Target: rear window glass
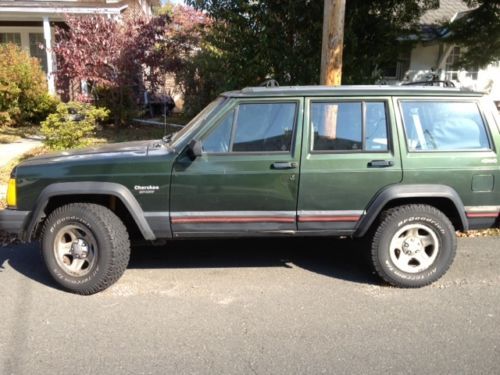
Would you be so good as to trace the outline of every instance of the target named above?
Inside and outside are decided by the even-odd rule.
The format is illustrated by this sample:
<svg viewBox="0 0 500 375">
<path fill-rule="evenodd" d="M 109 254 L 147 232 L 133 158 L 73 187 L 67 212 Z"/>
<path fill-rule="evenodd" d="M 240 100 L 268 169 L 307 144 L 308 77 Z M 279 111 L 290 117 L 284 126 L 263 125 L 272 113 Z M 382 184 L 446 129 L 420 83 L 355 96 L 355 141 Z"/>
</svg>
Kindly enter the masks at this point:
<svg viewBox="0 0 500 375">
<path fill-rule="evenodd" d="M 472 102 L 451 102 L 441 101 L 437 102 L 425 101 L 402 101 L 401 106 L 407 142 L 409 151 L 439 151 L 482 150 L 490 149 L 490 144 L 486 129 L 477 104 Z"/>
</svg>

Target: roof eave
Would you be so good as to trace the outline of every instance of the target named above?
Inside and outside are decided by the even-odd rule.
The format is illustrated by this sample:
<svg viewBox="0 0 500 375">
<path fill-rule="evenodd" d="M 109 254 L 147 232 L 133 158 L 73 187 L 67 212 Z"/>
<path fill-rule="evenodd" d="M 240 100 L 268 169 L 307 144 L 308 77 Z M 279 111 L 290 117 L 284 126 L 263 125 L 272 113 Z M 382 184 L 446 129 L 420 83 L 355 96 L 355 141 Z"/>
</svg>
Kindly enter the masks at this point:
<svg viewBox="0 0 500 375">
<path fill-rule="evenodd" d="M 122 13 L 126 8 L 127 10 L 128 5 L 123 5 L 119 7 L 84 7 L 80 8 L 76 7 L 34 7 L 30 8 L 22 7 L 0 7 L 0 12 L 4 13 L 33 14 L 101 14 L 118 15 Z"/>
</svg>

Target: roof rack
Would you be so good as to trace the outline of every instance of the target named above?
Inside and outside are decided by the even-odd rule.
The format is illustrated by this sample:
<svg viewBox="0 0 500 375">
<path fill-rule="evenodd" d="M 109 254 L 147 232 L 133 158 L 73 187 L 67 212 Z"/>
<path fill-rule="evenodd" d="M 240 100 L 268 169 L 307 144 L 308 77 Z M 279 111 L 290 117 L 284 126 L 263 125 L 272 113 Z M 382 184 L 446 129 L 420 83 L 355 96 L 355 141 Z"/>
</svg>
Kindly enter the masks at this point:
<svg viewBox="0 0 500 375">
<path fill-rule="evenodd" d="M 403 86 L 436 86 L 443 87 L 454 88 L 456 87 L 454 83 L 454 82 L 447 80 L 424 80 L 426 81 L 421 81 L 407 82 L 400 84 Z"/>
<path fill-rule="evenodd" d="M 280 86 L 277 80 L 273 79 L 269 79 L 260 84 L 260 87 L 278 87 Z"/>
</svg>

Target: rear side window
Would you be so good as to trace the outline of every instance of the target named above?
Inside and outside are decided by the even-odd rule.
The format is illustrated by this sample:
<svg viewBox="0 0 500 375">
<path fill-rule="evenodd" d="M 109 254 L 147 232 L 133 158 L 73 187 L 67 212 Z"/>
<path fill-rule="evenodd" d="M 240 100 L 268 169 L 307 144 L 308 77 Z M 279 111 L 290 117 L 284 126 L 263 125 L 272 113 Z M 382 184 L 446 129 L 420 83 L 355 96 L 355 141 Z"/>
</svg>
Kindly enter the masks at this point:
<svg viewBox="0 0 500 375">
<path fill-rule="evenodd" d="M 491 148 L 484 122 L 480 114 L 477 104 L 473 102 L 439 101 L 435 102 L 423 101 L 402 101 L 401 106 L 406 138 L 409 151 L 450 151 L 487 150 Z"/>
<path fill-rule="evenodd" d="M 243 103 L 228 113 L 202 140 L 203 150 L 208 153 L 245 152 L 291 152 L 297 108 L 297 102 L 280 102 L 278 103 Z"/>
<path fill-rule="evenodd" d="M 385 102 L 357 102 L 311 102 L 311 126 L 313 130 L 312 151 L 370 151 L 374 152 L 379 151 L 388 151 L 387 120 Z"/>
</svg>

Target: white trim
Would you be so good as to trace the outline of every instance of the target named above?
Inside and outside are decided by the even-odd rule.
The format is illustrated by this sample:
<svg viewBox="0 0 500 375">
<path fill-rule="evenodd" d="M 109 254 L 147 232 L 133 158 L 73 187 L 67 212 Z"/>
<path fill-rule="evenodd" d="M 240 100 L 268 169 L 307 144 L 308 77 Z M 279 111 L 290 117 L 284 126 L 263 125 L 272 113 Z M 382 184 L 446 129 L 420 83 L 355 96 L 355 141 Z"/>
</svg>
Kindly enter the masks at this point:
<svg viewBox="0 0 500 375">
<path fill-rule="evenodd" d="M 186 211 L 184 212 L 171 212 L 170 216 L 174 218 L 189 217 L 198 217 L 202 218 L 205 217 L 265 217 L 269 216 L 276 217 L 296 217 L 296 211 L 196 211 L 192 212 Z"/>
<path fill-rule="evenodd" d="M 362 216 L 366 214 L 366 211 L 362 210 L 299 210 L 298 213 L 299 216 Z"/>
<path fill-rule="evenodd" d="M 90 7 L 86 8 L 58 7 L 52 7 L 48 8 L 44 7 L 37 7 L 35 6 L 27 8 L 23 7 L 0 7 L 0 13 L 20 13 L 53 14 L 107 14 L 118 15 L 122 13 L 126 8 L 127 10 L 128 5 L 124 5 L 118 8 L 104 8 Z"/>
<path fill-rule="evenodd" d="M 48 90 L 51 95 L 55 95 L 56 93 L 55 87 L 54 66 L 54 57 L 52 53 L 52 33 L 48 16 L 43 16 L 43 31 L 45 42 L 45 48 L 47 60 L 47 72 Z"/>
<path fill-rule="evenodd" d="M 465 211 L 468 213 L 485 212 L 500 213 L 500 206 L 465 206 Z"/>
</svg>

